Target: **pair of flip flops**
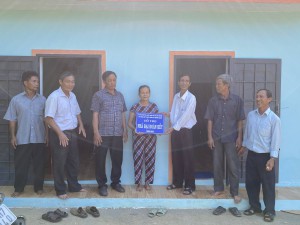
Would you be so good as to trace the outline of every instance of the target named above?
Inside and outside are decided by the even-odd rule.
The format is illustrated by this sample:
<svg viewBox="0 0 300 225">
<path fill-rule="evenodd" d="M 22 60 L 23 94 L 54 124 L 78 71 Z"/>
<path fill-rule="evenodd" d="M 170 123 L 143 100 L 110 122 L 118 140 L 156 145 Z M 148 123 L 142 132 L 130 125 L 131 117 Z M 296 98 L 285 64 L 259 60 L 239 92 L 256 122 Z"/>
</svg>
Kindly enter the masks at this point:
<svg viewBox="0 0 300 225">
<path fill-rule="evenodd" d="M 70 211 L 71 214 L 75 216 L 77 216 L 81 218 L 85 218 L 88 217 L 88 214 L 92 215 L 94 217 L 98 217 L 100 216 L 100 212 L 98 210 L 95 206 L 87 206 L 85 210 L 81 207 L 77 208 L 72 208 Z"/>
<path fill-rule="evenodd" d="M 161 217 L 159 216 L 164 216 L 167 212 L 167 210 L 165 209 L 153 209 L 148 212 L 148 217 L 152 218 L 156 216 Z"/>
<path fill-rule="evenodd" d="M 54 223 L 59 222 L 63 219 L 61 218 L 66 218 L 68 215 L 68 213 L 60 210 L 61 209 L 57 209 L 54 211 L 50 211 L 42 215 L 42 219 L 46 220 L 46 221 Z"/>
<path fill-rule="evenodd" d="M 235 207 L 231 207 L 227 210 L 230 210 L 228 211 L 232 213 L 231 214 L 237 217 L 241 217 L 242 215 L 240 211 Z M 226 212 L 226 209 L 224 207 L 220 206 L 219 206 L 213 211 L 213 215 L 220 215 Z"/>
</svg>

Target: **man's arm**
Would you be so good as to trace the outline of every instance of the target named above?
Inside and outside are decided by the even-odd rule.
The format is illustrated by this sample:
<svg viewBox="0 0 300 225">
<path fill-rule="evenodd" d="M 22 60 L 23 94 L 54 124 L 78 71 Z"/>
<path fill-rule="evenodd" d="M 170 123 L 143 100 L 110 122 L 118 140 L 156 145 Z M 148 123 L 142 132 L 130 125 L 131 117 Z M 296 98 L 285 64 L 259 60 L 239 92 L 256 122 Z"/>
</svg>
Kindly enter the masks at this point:
<svg viewBox="0 0 300 225">
<path fill-rule="evenodd" d="M 92 126 L 93 126 L 94 141 L 94 145 L 96 146 L 100 146 L 102 142 L 102 138 L 99 132 L 99 113 L 97 112 L 93 112 Z"/>
<path fill-rule="evenodd" d="M 78 113 L 77 118 L 79 126 L 79 134 L 83 133 L 82 134 L 86 139 L 86 134 L 85 130 L 82 120 L 80 113 L 79 115 Z"/>
<path fill-rule="evenodd" d="M 243 121 L 241 120 L 239 120 L 237 124 L 238 138 L 237 136 L 236 144 L 236 148 L 239 150 L 242 145 L 242 141 L 243 127 Z"/>
<path fill-rule="evenodd" d="M 214 143 L 214 141 L 212 135 L 212 128 L 213 124 L 212 120 L 208 120 L 207 130 L 208 132 L 208 147 L 213 150 L 215 146 Z"/>
<path fill-rule="evenodd" d="M 123 134 L 123 141 L 126 142 L 127 142 L 128 138 L 128 132 L 126 124 L 126 112 L 123 112 L 122 115 L 122 120 Z"/>
<path fill-rule="evenodd" d="M 17 144 L 16 135 L 16 131 L 17 121 L 9 121 L 9 125 L 11 140 L 11 144 L 14 149 L 16 149 Z"/>
<path fill-rule="evenodd" d="M 46 124 L 50 126 L 53 131 L 57 134 L 60 141 L 60 145 L 63 145 L 61 146 L 66 147 L 68 144 L 69 139 L 67 137 L 61 130 L 56 123 L 52 117 L 48 117 L 48 115 L 45 119 Z"/>
</svg>

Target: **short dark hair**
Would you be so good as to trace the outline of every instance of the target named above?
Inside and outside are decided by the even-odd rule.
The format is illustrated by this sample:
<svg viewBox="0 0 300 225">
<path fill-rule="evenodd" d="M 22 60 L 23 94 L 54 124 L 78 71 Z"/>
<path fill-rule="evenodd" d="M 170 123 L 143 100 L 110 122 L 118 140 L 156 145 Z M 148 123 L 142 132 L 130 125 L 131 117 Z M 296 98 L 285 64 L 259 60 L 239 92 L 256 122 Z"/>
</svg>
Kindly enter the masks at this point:
<svg viewBox="0 0 300 225">
<path fill-rule="evenodd" d="M 138 90 L 138 94 L 140 94 L 141 89 L 144 88 L 148 88 L 150 94 L 151 90 L 150 92 L 150 87 L 147 85 L 141 85 Z"/>
<path fill-rule="evenodd" d="M 178 79 L 179 82 L 181 78 L 185 76 L 188 76 L 191 83 L 191 76 L 190 75 L 186 73 L 182 73 L 179 77 L 179 81 Z"/>
<path fill-rule="evenodd" d="M 257 93 L 261 91 L 265 91 L 267 96 L 267 98 L 272 98 L 272 92 L 268 89 L 263 88 L 258 90 L 257 90 L 256 94 Z"/>
<path fill-rule="evenodd" d="M 73 76 L 74 78 L 74 74 L 73 73 L 69 71 L 67 71 L 63 72 L 59 77 L 59 80 L 63 81 L 66 77 Z"/>
<path fill-rule="evenodd" d="M 117 79 L 117 76 L 115 72 L 111 71 L 105 71 L 102 75 L 102 80 L 105 81 L 106 81 L 107 77 L 111 75 L 112 73 Z"/>
<path fill-rule="evenodd" d="M 34 76 L 39 78 L 39 74 L 35 71 L 25 71 L 24 73 L 23 71 L 22 78 L 22 83 L 24 83 L 24 81 L 27 81 L 31 79 L 31 77 L 32 77 Z"/>
</svg>

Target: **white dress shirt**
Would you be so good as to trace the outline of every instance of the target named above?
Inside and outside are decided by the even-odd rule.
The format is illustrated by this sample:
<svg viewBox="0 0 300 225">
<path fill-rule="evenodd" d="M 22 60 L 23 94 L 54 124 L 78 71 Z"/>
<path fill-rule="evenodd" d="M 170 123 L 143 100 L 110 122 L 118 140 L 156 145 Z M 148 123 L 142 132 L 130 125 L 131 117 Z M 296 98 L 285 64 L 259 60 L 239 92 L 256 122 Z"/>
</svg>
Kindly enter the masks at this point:
<svg viewBox="0 0 300 225">
<path fill-rule="evenodd" d="M 182 128 L 187 128 L 189 129 L 193 127 L 196 123 L 197 122 L 195 114 L 196 103 L 196 99 L 194 95 L 187 90 L 182 97 L 181 95 L 180 97 L 180 92 L 175 95 L 173 101 L 172 108 L 170 113 L 170 117 L 171 123 L 173 128 L 178 131 Z"/>
<path fill-rule="evenodd" d="M 59 88 L 51 93 L 47 99 L 46 102 L 45 113 L 45 117 L 52 117 L 58 126 L 62 131 L 67 130 L 71 130 L 76 128 L 78 124 L 77 116 L 81 113 L 75 94 L 71 91 L 69 97 L 65 95 L 61 88 Z"/>
</svg>

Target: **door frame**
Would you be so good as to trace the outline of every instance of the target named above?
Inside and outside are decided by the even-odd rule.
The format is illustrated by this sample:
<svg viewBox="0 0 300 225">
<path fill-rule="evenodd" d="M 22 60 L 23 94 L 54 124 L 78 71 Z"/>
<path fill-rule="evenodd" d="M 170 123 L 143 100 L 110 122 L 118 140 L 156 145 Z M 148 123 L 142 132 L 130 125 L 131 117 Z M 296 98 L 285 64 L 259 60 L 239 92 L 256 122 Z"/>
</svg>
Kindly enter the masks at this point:
<svg viewBox="0 0 300 225">
<path fill-rule="evenodd" d="M 175 78 L 175 58 L 179 56 L 189 56 L 210 57 L 224 57 L 229 58 L 227 57 L 234 58 L 235 56 L 235 52 L 233 51 L 170 51 L 169 54 L 169 112 L 171 109 L 174 95 L 175 87 L 176 84 L 174 83 L 176 79 Z M 170 137 L 169 139 L 169 146 L 168 153 L 169 151 L 168 158 L 168 171 L 169 171 L 168 175 L 168 179 L 169 183 L 172 182 L 172 178 L 173 174 L 172 169 L 171 145 Z"/>
</svg>

